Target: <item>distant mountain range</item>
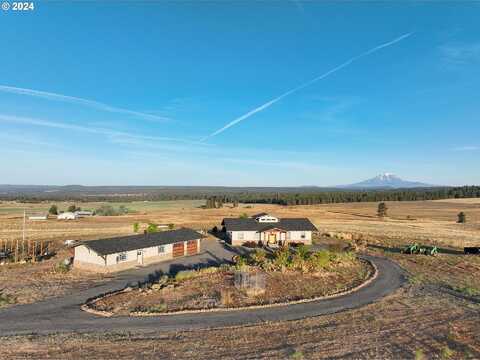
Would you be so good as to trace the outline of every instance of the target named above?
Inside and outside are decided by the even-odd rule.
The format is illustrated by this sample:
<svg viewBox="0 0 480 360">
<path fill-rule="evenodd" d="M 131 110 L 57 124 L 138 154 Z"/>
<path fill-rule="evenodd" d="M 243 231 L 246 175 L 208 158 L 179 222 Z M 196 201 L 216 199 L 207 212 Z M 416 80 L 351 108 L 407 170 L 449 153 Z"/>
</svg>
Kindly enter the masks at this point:
<svg viewBox="0 0 480 360">
<path fill-rule="evenodd" d="M 348 185 L 344 185 L 338 186 L 339 188 L 362 189 L 383 189 L 408 188 L 433 187 L 436 185 L 434 185 L 418 182 L 404 180 L 397 176 L 393 174 L 389 173 L 384 173 L 370 179 L 356 183 Z"/>
</svg>

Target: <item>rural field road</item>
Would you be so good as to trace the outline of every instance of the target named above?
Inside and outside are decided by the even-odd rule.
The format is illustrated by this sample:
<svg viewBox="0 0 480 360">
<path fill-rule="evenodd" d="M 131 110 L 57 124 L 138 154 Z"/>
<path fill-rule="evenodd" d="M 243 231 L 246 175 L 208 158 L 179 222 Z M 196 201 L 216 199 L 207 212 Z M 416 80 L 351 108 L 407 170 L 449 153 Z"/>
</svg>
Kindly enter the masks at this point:
<svg viewBox="0 0 480 360">
<path fill-rule="evenodd" d="M 157 271 L 175 271 L 203 264 L 220 263 L 231 259 L 234 252 L 219 242 L 205 239 L 202 245 L 203 252 L 199 255 L 182 259 L 182 264 L 168 262 L 121 273 L 112 280 L 86 290 L 69 294 L 65 296 L 25 305 L 19 305 L 0 310 L 0 336 L 27 334 L 44 334 L 64 332 L 175 331 L 236 326 L 256 323 L 294 320 L 339 312 L 369 304 L 391 293 L 400 287 L 405 281 L 404 271 L 393 262 L 385 258 L 368 256 L 363 256 L 374 263 L 378 270 L 378 277 L 367 285 L 352 293 L 337 297 L 304 303 L 282 306 L 233 311 L 200 313 L 145 317 L 101 317 L 82 311 L 79 307 L 92 297 L 123 288 L 127 285 L 143 281 Z"/>
</svg>

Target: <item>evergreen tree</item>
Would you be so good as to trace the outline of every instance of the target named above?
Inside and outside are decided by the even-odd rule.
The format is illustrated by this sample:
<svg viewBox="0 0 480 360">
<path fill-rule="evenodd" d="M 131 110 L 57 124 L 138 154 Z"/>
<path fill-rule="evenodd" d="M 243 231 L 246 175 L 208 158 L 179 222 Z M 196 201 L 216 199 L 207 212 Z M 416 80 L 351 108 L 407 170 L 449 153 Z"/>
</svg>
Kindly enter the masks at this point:
<svg viewBox="0 0 480 360">
<path fill-rule="evenodd" d="M 69 206 L 67 210 L 68 212 L 72 212 L 79 211 L 82 209 L 80 207 L 76 207 L 76 206 L 74 203 L 73 205 Z"/>
<path fill-rule="evenodd" d="M 58 209 L 57 205 L 51 205 L 51 206 L 48 212 L 49 212 L 50 215 L 58 215 Z"/>
<path fill-rule="evenodd" d="M 387 211 L 388 209 L 385 203 L 384 202 L 380 202 L 378 205 L 377 212 L 377 216 L 381 218 L 385 218 L 383 217 L 387 216 Z"/>
<path fill-rule="evenodd" d="M 467 221 L 466 215 L 463 211 L 459 213 L 458 213 L 457 217 L 458 217 L 457 223 L 466 223 Z"/>
</svg>

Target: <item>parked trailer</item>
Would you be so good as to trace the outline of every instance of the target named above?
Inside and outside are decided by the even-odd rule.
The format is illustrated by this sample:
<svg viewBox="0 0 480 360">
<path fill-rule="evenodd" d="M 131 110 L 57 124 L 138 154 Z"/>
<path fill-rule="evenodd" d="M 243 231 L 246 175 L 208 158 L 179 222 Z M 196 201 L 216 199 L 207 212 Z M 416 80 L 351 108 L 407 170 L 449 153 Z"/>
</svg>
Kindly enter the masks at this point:
<svg viewBox="0 0 480 360">
<path fill-rule="evenodd" d="M 476 254 L 480 254 L 480 247 L 464 247 L 464 253 L 467 254 L 471 254 L 475 255 Z"/>
</svg>

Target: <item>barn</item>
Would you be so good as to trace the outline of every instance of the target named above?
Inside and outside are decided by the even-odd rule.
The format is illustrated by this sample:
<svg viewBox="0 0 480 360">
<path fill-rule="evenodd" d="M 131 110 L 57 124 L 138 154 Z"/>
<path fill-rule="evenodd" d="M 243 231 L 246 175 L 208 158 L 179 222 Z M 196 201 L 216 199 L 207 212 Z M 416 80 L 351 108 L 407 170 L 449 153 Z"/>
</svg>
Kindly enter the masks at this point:
<svg viewBox="0 0 480 360">
<path fill-rule="evenodd" d="M 74 263 L 74 267 L 87 270 L 106 272 L 112 272 L 124 270 L 138 266 L 148 265 L 159 262 L 179 257 L 195 255 L 200 252 L 200 240 L 203 236 L 199 233 L 191 229 L 185 228 L 175 230 L 120 237 L 80 242 L 75 248 Z"/>
</svg>

